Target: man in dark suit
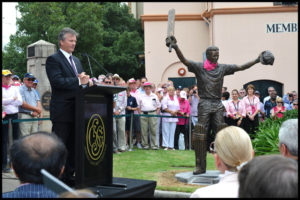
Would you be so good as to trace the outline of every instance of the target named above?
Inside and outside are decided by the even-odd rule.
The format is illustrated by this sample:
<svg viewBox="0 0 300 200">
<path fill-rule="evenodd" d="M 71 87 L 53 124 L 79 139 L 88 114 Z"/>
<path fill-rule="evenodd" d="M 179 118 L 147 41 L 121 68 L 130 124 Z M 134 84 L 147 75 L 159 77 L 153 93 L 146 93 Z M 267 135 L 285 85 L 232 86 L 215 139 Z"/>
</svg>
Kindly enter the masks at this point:
<svg viewBox="0 0 300 200">
<path fill-rule="evenodd" d="M 59 138 L 55 134 L 51 134 L 46 132 L 36 132 L 21 138 L 15 141 L 11 147 L 10 150 L 11 167 L 13 170 L 16 176 L 20 181 L 21 185 L 12 192 L 3 193 L 2 196 L 4 198 L 54 198 L 58 196 L 57 194 L 47 188 L 43 185 L 43 176 L 40 171 L 44 169 L 54 176 L 59 177 L 63 173 L 66 160 L 67 156 L 67 151 L 65 146 Z"/>
<path fill-rule="evenodd" d="M 52 130 L 56 135 L 62 139 L 68 150 L 68 155 L 65 172 L 61 180 L 72 187 L 74 184 L 74 177 L 73 177 L 75 165 L 74 155 L 75 151 L 74 147 L 75 143 L 75 130 L 74 126 L 75 116 L 75 100 L 68 97 L 82 88 L 89 86 L 89 76 L 84 73 L 79 59 L 72 55 L 76 45 L 78 33 L 70 28 L 63 28 L 58 37 L 60 48 L 56 53 L 48 57 L 46 61 L 46 71 L 51 86 L 52 94 L 50 104 L 50 118 L 53 125 Z"/>
</svg>

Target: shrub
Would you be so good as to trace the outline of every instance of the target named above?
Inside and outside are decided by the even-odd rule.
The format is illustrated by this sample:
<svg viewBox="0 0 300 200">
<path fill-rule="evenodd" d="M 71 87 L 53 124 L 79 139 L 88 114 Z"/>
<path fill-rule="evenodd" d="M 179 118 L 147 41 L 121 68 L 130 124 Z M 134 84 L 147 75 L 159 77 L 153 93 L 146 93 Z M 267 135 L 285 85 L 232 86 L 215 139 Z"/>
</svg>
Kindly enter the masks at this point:
<svg viewBox="0 0 300 200">
<path fill-rule="evenodd" d="M 298 110 L 289 110 L 284 113 L 283 118 L 277 119 L 267 118 L 264 122 L 260 122 L 258 129 L 254 138 L 253 141 L 252 141 L 256 156 L 260 155 L 269 154 L 278 154 L 279 152 L 278 146 L 279 140 L 278 135 L 281 124 L 286 120 L 296 118 L 298 118 Z"/>
</svg>

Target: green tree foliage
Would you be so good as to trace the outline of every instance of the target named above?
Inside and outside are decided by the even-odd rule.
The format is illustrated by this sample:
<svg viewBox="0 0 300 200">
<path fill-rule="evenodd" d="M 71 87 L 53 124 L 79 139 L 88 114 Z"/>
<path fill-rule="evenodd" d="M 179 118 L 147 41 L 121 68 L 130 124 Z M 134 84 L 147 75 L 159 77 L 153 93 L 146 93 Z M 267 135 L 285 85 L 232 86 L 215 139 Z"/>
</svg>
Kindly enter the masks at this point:
<svg viewBox="0 0 300 200">
<path fill-rule="evenodd" d="M 113 73 L 117 73 L 126 80 L 132 77 L 139 77 L 144 76 L 144 66 L 139 66 L 139 62 L 136 53 L 144 50 L 143 33 L 141 27 L 140 20 L 136 20 L 129 12 L 129 7 L 125 4 L 106 2 L 102 3 L 103 7 L 103 42 L 101 46 L 101 52 L 100 54 L 107 70 Z"/>
<path fill-rule="evenodd" d="M 26 56 L 27 46 L 39 40 L 45 40 L 58 46 L 58 34 L 63 27 L 68 27 L 72 28 L 78 32 L 77 45 L 74 54 L 81 60 L 84 70 L 90 75 L 89 63 L 87 57 L 81 54 L 86 53 L 94 58 L 100 64 L 98 65 L 92 58 L 90 61 L 92 67 L 93 75 L 97 77 L 101 73 L 105 74 L 105 72 L 101 67 L 103 67 L 112 73 L 117 73 L 125 79 L 132 77 L 139 77 L 144 75 L 143 66 L 140 66 L 136 53 L 144 50 L 143 36 L 140 21 L 133 18 L 127 5 L 118 3 L 78 2 L 18 2 L 18 9 L 21 14 L 21 18 L 17 20 L 18 29 L 15 35 L 11 35 L 9 44 L 5 46 L 4 51 L 2 51 L 3 68 L 10 69 L 21 77 L 27 72 L 26 65 L 27 61 Z"/>
<path fill-rule="evenodd" d="M 280 127 L 283 122 L 289 119 L 293 119 L 298 118 L 298 110 L 290 110 L 285 112 L 283 118 L 277 119 L 269 118 L 264 121 L 265 122 L 260 122 L 258 130 L 255 136 L 255 139 L 252 141 L 256 156 L 260 155 L 269 154 L 278 154 L 279 152 L 278 146 L 279 142 L 279 140 L 278 136 Z"/>
</svg>

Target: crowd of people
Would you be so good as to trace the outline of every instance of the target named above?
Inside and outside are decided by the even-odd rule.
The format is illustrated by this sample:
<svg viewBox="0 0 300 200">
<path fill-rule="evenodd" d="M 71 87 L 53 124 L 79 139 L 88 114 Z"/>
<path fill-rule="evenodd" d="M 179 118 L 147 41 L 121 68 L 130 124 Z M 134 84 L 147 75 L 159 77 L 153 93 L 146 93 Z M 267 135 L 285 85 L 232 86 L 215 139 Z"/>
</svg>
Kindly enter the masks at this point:
<svg viewBox="0 0 300 200">
<path fill-rule="evenodd" d="M 196 126 L 198 119 L 198 107 L 199 99 L 197 85 L 193 85 L 188 88 L 184 88 L 179 85 L 176 89 L 172 81 L 156 85 L 148 81 L 146 77 L 138 79 L 132 78 L 126 81 L 117 74 L 108 73 L 107 75 L 99 75 L 98 78 L 91 78 L 89 81 L 96 85 L 101 85 L 120 86 L 127 87 L 127 90 L 119 93 L 114 96 L 113 125 L 113 153 L 125 152 L 131 143 L 140 149 L 151 149 L 156 150 L 160 148 L 167 150 L 172 150 L 179 149 L 179 136 L 183 133 L 184 141 L 184 149 L 189 149 L 189 134 L 188 130 L 189 120 L 191 117 L 192 127 Z M 268 87 L 269 96 L 265 97 L 263 101 L 260 101 L 260 92 L 256 90 L 254 86 L 250 84 L 246 89 L 233 89 L 230 94 L 225 86 L 222 89 L 222 102 L 225 108 L 224 115 L 224 119 L 227 124 L 237 126 L 243 129 L 253 138 L 257 130 L 260 121 L 264 121 L 267 118 L 281 118 L 286 110 L 298 109 L 298 96 L 296 91 L 289 92 L 282 97 L 279 97 L 274 87 Z M 4 120 L 11 119 L 19 119 L 42 118 L 41 106 L 38 92 L 36 88 L 38 82 L 32 73 L 25 73 L 23 83 L 18 76 L 14 75 L 8 70 L 2 70 L 3 84 L 3 96 L 2 117 Z M 29 122 L 13 123 L 13 138 L 17 139 L 19 134 L 23 136 L 38 131 L 39 124 L 43 121 L 33 121 Z M 131 124 L 131 113 L 135 113 L 132 124 L 132 141 L 129 141 L 130 128 Z M 215 134 L 211 134 L 208 143 L 214 140 Z M 5 148 L 8 139 L 5 136 L 3 142 Z M 6 125 L 4 132 L 8 135 L 8 129 Z M 3 156 L 8 153 L 3 148 Z M 5 161 L 2 169 L 5 170 Z M 12 88 L 20 88 L 17 90 Z"/>
<path fill-rule="evenodd" d="M 298 165 L 290 159 L 277 156 L 260 156 L 255 159 L 251 139 L 257 129 L 259 121 L 263 121 L 267 118 L 281 118 L 286 110 L 298 109 L 298 99 L 297 92 L 293 91 L 279 98 L 273 86 L 268 88 L 269 96 L 264 98 L 264 103 L 260 101 L 260 92 L 256 90 L 254 86 L 250 84 L 246 89 L 232 89 L 231 94 L 226 91 L 226 87 L 222 87 L 222 102 L 224 106 L 224 118 L 229 127 L 222 129 L 210 145 L 210 151 L 215 154 L 216 166 L 223 174 L 219 183 L 214 185 L 196 190 L 191 197 L 237 197 L 256 197 L 263 195 L 270 197 L 274 189 L 266 188 L 264 184 L 257 184 L 265 193 L 258 193 L 255 186 L 251 192 L 248 184 L 262 180 L 255 176 L 248 176 L 250 172 L 261 176 L 267 174 L 261 172 L 258 165 L 269 165 L 268 169 L 272 175 L 285 181 L 285 185 L 294 184 L 297 180 L 285 175 L 288 170 L 293 174 L 297 173 Z M 184 148 L 189 149 L 188 119 L 190 116 L 193 127 L 197 122 L 199 98 L 196 84 L 187 89 L 180 86 L 175 88 L 172 81 L 156 85 L 148 81 L 146 77 L 139 79 L 130 78 L 126 83 L 118 74 L 106 74 L 90 80 L 96 85 L 123 86 L 128 89 L 115 95 L 113 110 L 114 117 L 113 124 L 113 149 L 114 153 L 125 152 L 129 147 L 129 142 L 133 142 L 139 149 L 156 149 L 172 150 L 179 149 L 179 134 L 184 134 Z M 22 82 L 18 76 L 14 75 L 8 70 L 2 70 L 2 120 L 42 118 L 40 99 L 36 87 L 38 82 L 32 73 L 26 73 Z M 38 191 L 37 197 L 50 197 L 58 196 L 42 186 L 40 179 L 26 179 L 33 171 L 20 171 L 20 167 L 25 170 L 25 167 L 15 165 L 18 159 L 24 164 L 24 159 L 15 153 L 25 151 L 20 147 L 21 143 L 29 140 L 31 134 L 38 131 L 39 121 L 12 123 L 14 144 L 11 148 L 11 158 L 13 169 L 19 177 L 21 182 L 29 182 L 25 189 Z M 298 160 L 298 143 L 295 139 L 297 131 L 295 124 L 299 122 L 295 119 L 283 123 L 279 133 L 279 149 L 281 154 L 294 160 Z M 2 147 L 2 172 L 8 172 L 12 170 L 7 165 L 8 124 L 3 124 Z M 55 169 L 54 175 L 60 178 L 65 162 L 65 154 L 61 142 L 55 138 L 51 138 L 62 150 L 63 161 L 59 163 L 51 170 Z M 272 196 L 296 196 L 292 186 L 287 187 L 283 190 L 277 190 L 286 192 L 276 193 Z M 19 187 L 18 190 L 7 194 L 3 197 L 14 197 L 23 196 L 22 191 Z M 132 123 L 133 127 L 133 140 L 129 141 L 131 118 L 128 114 L 135 113 Z M 35 135 L 43 138 L 49 137 L 45 133 Z M 273 180 L 270 174 L 264 180 Z M 282 168 L 275 167 L 278 163 Z M 35 158 L 28 157 L 27 161 Z M 282 163 L 289 163 L 284 167 Z M 32 148 L 29 144 L 28 151 Z M 274 173 L 280 169 L 280 173 Z"/>
<path fill-rule="evenodd" d="M 119 117 L 114 119 L 114 153 L 127 151 L 129 147 L 129 138 L 131 119 L 127 114 L 135 113 L 134 117 L 132 130 L 133 142 L 136 147 L 140 149 L 157 149 L 162 148 L 166 150 L 172 150 L 179 149 L 179 135 L 182 133 L 184 137 L 184 149 L 189 149 L 189 143 L 188 122 L 191 117 L 192 128 L 197 124 L 198 118 L 198 107 L 199 99 L 197 85 L 193 85 L 188 88 L 183 88 L 181 85 L 175 88 L 172 81 L 156 85 L 148 81 L 146 77 L 139 79 L 132 78 L 127 81 L 123 80 L 118 74 L 109 74 L 90 79 L 97 85 L 106 85 L 127 87 L 127 92 L 122 92 L 116 95 L 114 99 L 115 103 L 114 111 L 114 115 L 126 115 L 126 118 Z M 263 121 L 268 118 L 281 118 L 286 110 L 298 109 L 298 96 L 296 91 L 289 92 L 282 97 L 277 96 L 276 90 L 271 85 L 268 89 L 269 96 L 264 98 L 264 104 L 260 99 L 260 92 L 251 84 L 245 89 L 233 89 L 230 94 L 225 86 L 222 89 L 222 102 L 225 108 L 224 115 L 224 119 L 227 124 L 237 126 L 243 129 L 253 138 L 256 133 L 259 123 L 259 121 Z M 214 140 L 214 135 L 213 133 L 208 143 Z"/>
<path fill-rule="evenodd" d="M 38 81 L 31 72 L 24 75 L 23 83 L 17 75 L 13 75 L 10 70 L 2 70 L 2 120 L 7 121 L 7 120 L 26 119 L 32 119 L 43 118 L 43 115 L 39 95 L 36 89 Z M 12 136 L 13 140 L 17 139 L 21 136 L 25 136 L 38 131 L 42 121 L 35 120 L 31 121 L 27 120 L 19 123 L 12 123 Z M 2 172 L 10 171 L 10 167 L 7 167 L 7 146 L 9 142 L 9 124 L 5 122 L 2 126 Z"/>
</svg>

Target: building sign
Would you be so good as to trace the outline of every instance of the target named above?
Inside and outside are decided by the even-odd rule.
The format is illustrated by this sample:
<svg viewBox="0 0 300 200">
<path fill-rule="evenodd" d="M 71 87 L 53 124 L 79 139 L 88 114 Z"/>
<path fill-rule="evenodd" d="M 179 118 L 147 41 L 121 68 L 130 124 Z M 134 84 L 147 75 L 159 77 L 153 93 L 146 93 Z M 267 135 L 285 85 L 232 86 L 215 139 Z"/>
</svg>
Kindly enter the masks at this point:
<svg viewBox="0 0 300 200">
<path fill-rule="evenodd" d="M 42 106 L 44 109 L 45 110 L 49 111 L 50 109 L 51 92 L 47 91 L 43 94 L 41 101 Z"/>
<path fill-rule="evenodd" d="M 272 24 L 266 24 L 266 29 L 267 33 L 275 33 L 292 32 L 298 32 L 298 23 L 276 23 Z"/>
</svg>

